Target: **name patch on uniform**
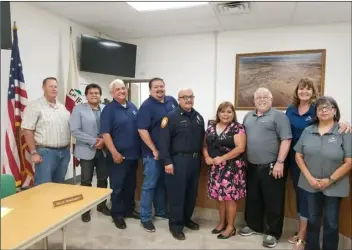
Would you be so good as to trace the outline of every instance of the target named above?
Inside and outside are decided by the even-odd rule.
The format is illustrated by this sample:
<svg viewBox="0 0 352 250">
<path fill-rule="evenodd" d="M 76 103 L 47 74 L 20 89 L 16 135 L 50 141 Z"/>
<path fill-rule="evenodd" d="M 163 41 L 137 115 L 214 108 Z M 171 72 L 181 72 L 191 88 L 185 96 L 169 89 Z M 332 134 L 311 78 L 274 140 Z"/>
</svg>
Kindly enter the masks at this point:
<svg viewBox="0 0 352 250">
<path fill-rule="evenodd" d="M 168 118 L 166 117 L 165 116 L 162 120 L 161 124 L 161 128 L 165 128 L 168 122 Z"/>
</svg>

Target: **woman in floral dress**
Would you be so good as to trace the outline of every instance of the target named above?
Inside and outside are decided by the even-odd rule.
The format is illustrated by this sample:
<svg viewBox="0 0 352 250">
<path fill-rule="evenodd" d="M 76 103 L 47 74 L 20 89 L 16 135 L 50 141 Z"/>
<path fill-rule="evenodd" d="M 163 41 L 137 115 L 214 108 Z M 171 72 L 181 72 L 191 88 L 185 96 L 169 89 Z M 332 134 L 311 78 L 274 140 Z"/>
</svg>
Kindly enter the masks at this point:
<svg viewBox="0 0 352 250">
<path fill-rule="evenodd" d="M 236 234 L 236 229 L 234 224 L 237 206 L 236 201 L 246 196 L 246 165 L 243 153 L 246 147 L 246 136 L 244 127 L 237 122 L 234 106 L 229 102 L 224 102 L 218 106 L 215 122 L 210 124 L 205 134 L 203 153 L 207 164 L 210 165 L 208 184 L 208 194 L 209 198 L 217 200 L 219 204 L 220 223 L 212 231 L 213 234 L 219 234 L 216 238 L 223 239 L 227 239 Z"/>
</svg>

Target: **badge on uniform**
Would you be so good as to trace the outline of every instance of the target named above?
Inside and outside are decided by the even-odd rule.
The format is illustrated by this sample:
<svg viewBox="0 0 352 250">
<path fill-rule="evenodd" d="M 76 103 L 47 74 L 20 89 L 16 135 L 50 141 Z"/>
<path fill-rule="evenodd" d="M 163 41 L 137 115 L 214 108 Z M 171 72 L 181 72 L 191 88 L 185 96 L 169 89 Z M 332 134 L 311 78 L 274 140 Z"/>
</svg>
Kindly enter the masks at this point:
<svg viewBox="0 0 352 250">
<path fill-rule="evenodd" d="M 165 116 L 162 120 L 161 124 L 161 128 L 165 128 L 168 122 L 168 118 L 166 117 Z"/>
</svg>

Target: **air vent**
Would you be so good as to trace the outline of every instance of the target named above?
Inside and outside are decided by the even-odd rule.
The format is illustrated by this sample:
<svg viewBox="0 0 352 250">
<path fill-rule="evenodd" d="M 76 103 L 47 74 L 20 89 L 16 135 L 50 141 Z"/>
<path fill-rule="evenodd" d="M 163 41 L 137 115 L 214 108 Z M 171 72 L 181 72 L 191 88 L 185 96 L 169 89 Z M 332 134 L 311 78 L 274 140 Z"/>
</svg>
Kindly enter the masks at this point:
<svg viewBox="0 0 352 250">
<path fill-rule="evenodd" d="M 249 2 L 235 1 L 233 2 L 228 2 L 218 3 L 216 7 L 218 13 L 222 15 L 241 14 L 248 14 L 250 11 L 250 4 Z"/>
</svg>

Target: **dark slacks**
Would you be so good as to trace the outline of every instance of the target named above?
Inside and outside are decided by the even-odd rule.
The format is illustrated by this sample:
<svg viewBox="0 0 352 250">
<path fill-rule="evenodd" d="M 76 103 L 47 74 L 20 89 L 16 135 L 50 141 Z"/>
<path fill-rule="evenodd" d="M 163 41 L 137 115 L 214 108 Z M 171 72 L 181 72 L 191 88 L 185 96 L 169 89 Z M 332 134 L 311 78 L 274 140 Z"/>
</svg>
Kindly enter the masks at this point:
<svg viewBox="0 0 352 250">
<path fill-rule="evenodd" d="M 81 173 L 81 185 L 84 186 L 92 186 L 92 180 L 94 171 L 94 167 L 96 169 L 97 181 L 97 187 L 103 188 L 107 188 L 108 169 L 107 165 L 106 160 L 102 151 L 101 150 L 97 150 L 95 155 L 93 159 L 89 160 L 80 159 Z M 105 206 L 106 204 L 106 200 L 101 203 L 97 206 Z"/>
<path fill-rule="evenodd" d="M 165 182 L 167 191 L 167 195 L 169 207 L 169 226 L 171 231 L 176 232 L 180 232 L 183 230 L 185 223 L 190 222 L 196 203 L 200 170 L 200 163 L 201 165 L 200 157 L 185 156 L 177 155 L 172 158 L 174 170 L 174 175 L 165 174 Z"/>
<path fill-rule="evenodd" d="M 123 162 L 119 164 L 113 162 L 111 154 L 108 154 L 107 159 L 109 171 L 110 181 L 110 186 L 113 191 L 111 195 L 111 200 L 112 204 L 111 211 L 112 218 L 116 219 L 120 219 L 124 217 L 132 214 L 135 208 L 135 201 L 134 197 L 136 186 L 136 173 L 138 166 L 138 160 L 123 160 Z"/>
<path fill-rule="evenodd" d="M 339 233 L 338 229 L 339 225 L 339 212 L 341 197 L 332 197 L 324 195 L 322 192 L 312 193 L 307 192 L 308 214 L 307 234 L 306 239 L 306 243 L 305 250 L 320 250 L 320 231 L 322 219 L 323 217 L 323 250 L 337 250 L 339 241 Z"/>
<path fill-rule="evenodd" d="M 247 193 L 245 211 L 245 219 L 248 226 L 255 231 L 276 237 L 277 239 L 281 238 L 284 218 L 285 185 L 286 179 L 286 172 L 283 178 L 279 179 L 275 179 L 272 175 L 269 175 L 270 169 L 269 165 L 254 165 L 250 163 L 248 165 L 247 188 Z"/>
</svg>

